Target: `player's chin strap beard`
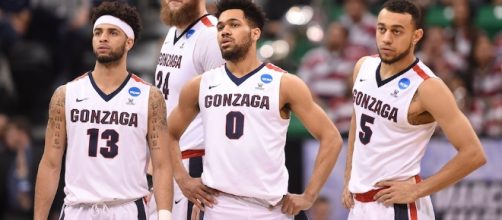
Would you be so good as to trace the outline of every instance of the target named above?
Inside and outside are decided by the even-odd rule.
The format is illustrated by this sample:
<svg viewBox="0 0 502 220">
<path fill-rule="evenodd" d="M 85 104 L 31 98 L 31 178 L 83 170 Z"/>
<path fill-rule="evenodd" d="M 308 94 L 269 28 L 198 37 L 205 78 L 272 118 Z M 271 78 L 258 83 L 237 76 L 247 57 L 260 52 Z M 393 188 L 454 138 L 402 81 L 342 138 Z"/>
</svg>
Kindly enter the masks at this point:
<svg viewBox="0 0 502 220">
<path fill-rule="evenodd" d="M 110 215 L 109 217 L 110 214 L 108 206 L 104 203 L 95 203 L 97 204 L 93 204 L 91 208 L 92 209 L 91 214 L 94 220 L 95 219 L 105 220 L 112 219 Z"/>
</svg>

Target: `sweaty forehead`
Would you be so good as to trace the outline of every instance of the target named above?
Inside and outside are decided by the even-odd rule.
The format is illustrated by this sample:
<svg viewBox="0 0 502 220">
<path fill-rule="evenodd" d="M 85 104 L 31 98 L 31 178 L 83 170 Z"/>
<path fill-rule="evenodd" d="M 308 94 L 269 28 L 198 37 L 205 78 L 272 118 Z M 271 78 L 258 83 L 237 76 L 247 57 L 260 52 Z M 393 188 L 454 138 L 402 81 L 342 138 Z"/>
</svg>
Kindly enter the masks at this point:
<svg viewBox="0 0 502 220">
<path fill-rule="evenodd" d="M 244 21 L 245 19 L 244 13 L 242 10 L 238 9 L 230 9 L 221 13 L 219 17 L 219 22 L 226 22 L 230 20 L 237 20 Z"/>
<path fill-rule="evenodd" d="M 387 9 L 382 9 L 378 15 L 377 20 L 377 24 L 382 24 L 386 26 L 395 26 L 412 27 L 413 25 L 412 18 L 411 14 L 407 13 L 399 13 L 388 11 Z"/>
</svg>

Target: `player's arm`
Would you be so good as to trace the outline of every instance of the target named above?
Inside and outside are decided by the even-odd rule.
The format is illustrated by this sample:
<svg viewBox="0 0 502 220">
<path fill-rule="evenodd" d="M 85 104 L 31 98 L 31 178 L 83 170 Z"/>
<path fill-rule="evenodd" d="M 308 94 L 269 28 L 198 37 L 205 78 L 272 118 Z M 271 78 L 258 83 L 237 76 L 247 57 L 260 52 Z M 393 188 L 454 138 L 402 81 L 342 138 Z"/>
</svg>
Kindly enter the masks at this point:
<svg viewBox="0 0 502 220">
<path fill-rule="evenodd" d="M 294 215 L 298 214 L 300 210 L 305 210 L 311 207 L 331 172 L 335 164 L 343 142 L 340 133 L 319 105 L 315 103 L 307 85 L 296 76 L 291 74 L 285 74 L 281 80 L 281 106 L 288 106 L 291 111 L 295 114 L 309 131 L 320 143 L 319 150 L 316 159 L 312 175 L 303 194 L 299 195 L 289 194 L 285 197 L 282 209 L 283 213 Z"/>
<path fill-rule="evenodd" d="M 35 191 L 34 218 L 36 220 L 47 220 L 49 213 L 58 185 L 59 181 L 63 155 L 65 150 L 66 142 L 65 100 L 65 86 L 61 86 L 54 92 L 49 105 L 49 114 L 45 137 L 45 143 L 44 152 L 38 168 Z"/>
<path fill-rule="evenodd" d="M 348 185 L 350 180 L 352 167 L 352 162 L 354 147 L 356 127 L 356 116 L 354 110 L 352 114 L 351 121 L 348 138 L 347 151 L 346 164 L 344 176 L 344 188 L 342 194 L 342 203 L 345 208 L 352 208 L 354 204 L 352 193 L 348 189 Z M 352 80 L 354 84 L 362 64 L 367 57 L 363 57 L 358 60 L 355 66 L 353 72 Z"/>
<path fill-rule="evenodd" d="M 446 136 L 457 151 L 457 154 L 434 175 L 419 183 L 411 185 L 403 183 L 388 181 L 380 183 L 378 186 L 383 186 L 390 187 L 391 191 L 383 190 L 375 196 L 378 200 L 386 204 L 399 203 L 407 203 L 436 192 L 458 181 L 481 166 L 486 162 L 486 158 L 480 142 L 468 120 L 458 107 L 452 94 L 445 84 L 439 79 L 434 78 L 424 81 L 419 87 L 416 98 L 423 110 L 431 114 L 442 129 Z"/>
<path fill-rule="evenodd" d="M 153 188 L 158 211 L 163 210 L 172 210 L 173 192 L 173 178 L 171 165 L 166 136 L 167 132 L 166 105 L 162 93 L 155 87 L 151 86 L 149 95 L 148 112 L 148 124 L 147 139 L 149 147 L 153 172 Z"/>
<path fill-rule="evenodd" d="M 418 198 L 434 193 L 458 181 L 481 166 L 486 163 L 486 157 L 479 139 L 467 118 L 458 107 L 456 103 L 453 95 L 445 84 L 440 79 L 434 78 L 424 81 L 418 90 L 418 100 L 425 110 L 432 115 L 442 129 L 449 141 L 458 152 L 454 158 L 453 158 L 434 175 L 418 184 Z"/>
<path fill-rule="evenodd" d="M 203 185 L 199 178 L 192 178 L 188 173 L 183 165 L 179 143 L 181 137 L 185 130 L 199 112 L 198 97 L 199 99 L 199 88 L 201 77 L 199 76 L 193 79 L 186 84 L 181 91 L 178 105 L 172 111 L 168 119 L 168 123 L 169 125 L 167 134 L 168 144 L 170 151 L 172 165 L 175 179 L 183 193 L 189 200 L 203 210 L 203 204 L 211 207 L 214 202 L 213 195 L 216 191 L 204 185 Z"/>
</svg>

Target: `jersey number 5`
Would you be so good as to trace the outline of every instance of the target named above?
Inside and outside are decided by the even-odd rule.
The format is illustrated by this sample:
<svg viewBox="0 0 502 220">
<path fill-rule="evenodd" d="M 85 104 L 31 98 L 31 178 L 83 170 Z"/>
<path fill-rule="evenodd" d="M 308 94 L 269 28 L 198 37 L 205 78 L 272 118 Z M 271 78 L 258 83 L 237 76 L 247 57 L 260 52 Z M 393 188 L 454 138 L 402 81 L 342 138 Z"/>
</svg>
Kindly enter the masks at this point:
<svg viewBox="0 0 502 220">
<path fill-rule="evenodd" d="M 100 147 L 100 153 L 103 157 L 108 158 L 114 158 L 118 153 L 118 148 L 117 143 L 119 139 L 119 135 L 115 130 L 111 129 L 107 129 L 101 133 L 101 139 L 106 140 L 106 147 Z M 87 133 L 89 136 L 89 144 L 88 155 L 91 157 L 97 157 L 98 143 L 99 129 L 93 128 L 94 129 L 89 129 L 88 128 Z"/>
<path fill-rule="evenodd" d="M 163 72 L 161 71 L 159 71 L 156 76 L 156 83 L 157 81 L 156 87 L 160 89 L 164 95 L 164 99 L 167 100 L 168 100 L 169 91 L 168 82 L 169 82 L 170 72 L 167 72 L 166 76 L 163 80 Z"/>
<path fill-rule="evenodd" d="M 359 138 L 361 142 L 361 143 L 365 144 L 365 145 L 369 143 L 372 135 L 372 131 L 368 124 L 373 124 L 375 118 L 364 114 L 361 115 L 360 126 L 362 131 L 359 132 Z"/>
</svg>

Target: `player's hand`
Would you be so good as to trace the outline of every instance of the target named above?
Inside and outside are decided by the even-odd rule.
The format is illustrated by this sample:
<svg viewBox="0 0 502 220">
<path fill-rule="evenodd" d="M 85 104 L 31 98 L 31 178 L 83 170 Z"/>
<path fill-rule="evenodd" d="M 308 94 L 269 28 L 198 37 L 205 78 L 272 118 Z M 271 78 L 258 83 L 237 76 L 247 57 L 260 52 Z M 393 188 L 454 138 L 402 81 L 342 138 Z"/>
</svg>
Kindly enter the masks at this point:
<svg viewBox="0 0 502 220">
<path fill-rule="evenodd" d="M 348 209 L 350 209 L 354 207 L 354 201 L 353 194 L 348 190 L 348 186 L 345 186 L 342 193 L 342 198 L 341 198 L 343 206 Z"/>
<path fill-rule="evenodd" d="M 376 184 L 377 187 L 385 188 L 378 192 L 374 197 L 375 201 L 383 203 L 385 206 L 389 206 L 393 204 L 405 204 L 412 203 L 418 199 L 417 187 L 416 189 L 417 185 L 414 181 L 406 180 L 404 181 L 381 181 Z"/>
<path fill-rule="evenodd" d="M 315 199 L 304 194 L 294 194 L 288 193 L 288 194 L 284 196 L 282 203 L 282 208 L 281 210 L 284 214 L 292 216 L 298 215 L 300 211 L 309 209 L 313 204 Z"/>
<path fill-rule="evenodd" d="M 187 177 L 179 180 L 178 184 L 184 195 L 195 205 L 200 209 L 204 211 L 204 206 L 213 207 L 213 204 L 217 204 L 214 196 L 218 194 L 218 191 L 208 187 L 203 184 L 200 178 Z"/>
</svg>

